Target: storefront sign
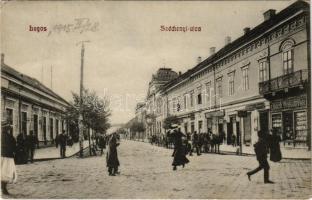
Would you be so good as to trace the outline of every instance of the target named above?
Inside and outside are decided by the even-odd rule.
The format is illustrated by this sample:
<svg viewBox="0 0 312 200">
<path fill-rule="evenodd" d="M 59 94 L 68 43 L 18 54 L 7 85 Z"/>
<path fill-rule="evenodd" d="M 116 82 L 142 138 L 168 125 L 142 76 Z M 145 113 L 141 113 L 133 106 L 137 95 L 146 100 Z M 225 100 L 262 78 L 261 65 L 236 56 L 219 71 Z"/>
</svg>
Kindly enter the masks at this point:
<svg viewBox="0 0 312 200">
<path fill-rule="evenodd" d="M 247 117 L 247 111 L 238 111 L 238 117 Z"/>
<path fill-rule="evenodd" d="M 224 110 L 221 110 L 217 111 L 205 113 L 205 117 L 207 118 L 216 117 L 221 117 L 225 116 L 225 114 Z"/>
<path fill-rule="evenodd" d="M 276 100 L 271 102 L 271 110 L 274 111 L 286 109 L 304 108 L 306 108 L 307 104 L 307 102 L 306 95 L 300 95 L 302 96 L 291 97 L 283 99 Z"/>
<path fill-rule="evenodd" d="M 260 109 L 264 109 L 265 107 L 264 101 L 263 103 L 260 103 L 247 105 L 245 109 L 249 111 Z"/>
</svg>

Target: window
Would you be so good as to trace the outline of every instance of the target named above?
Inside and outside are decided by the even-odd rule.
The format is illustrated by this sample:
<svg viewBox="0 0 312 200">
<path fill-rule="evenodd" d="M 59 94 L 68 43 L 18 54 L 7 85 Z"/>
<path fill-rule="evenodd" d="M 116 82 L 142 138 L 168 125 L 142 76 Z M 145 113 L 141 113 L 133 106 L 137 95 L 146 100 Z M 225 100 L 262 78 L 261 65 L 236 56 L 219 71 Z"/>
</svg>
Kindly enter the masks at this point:
<svg viewBox="0 0 312 200">
<path fill-rule="evenodd" d="M 202 121 L 198 121 L 198 130 L 200 134 L 202 130 L 202 126 L 203 122 Z"/>
<path fill-rule="evenodd" d="M 217 87 L 216 85 L 217 90 L 217 94 L 219 97 L 220 99 L 222 96 L 222 78 L 218 78 L 216 81 Z"/>
<path fill-rule="evenodd" d="M 200 92 L 197 96 L 197 100 L 198 104 L 202 104 L 202 94 Z"/>
<path fill-rule="evenodd" d="M 194 91 L 191 91 L 190 96 L 190 106 L 193 107 L 194 103 Z"/>
<path fill-rule="evenodd" d="M 177 101 L 176 103 L 176 98 L 174 98 L 173 101 L 173 113 L 176 112 L 176 105 Z"/>
<path fill-rule="evenodd" d="M 184 94 L 184 107 L 185 111 L 187 107 L 187 96 L 188 95 Z"/>
<path fill-rule="evenodd" d="M 229 75 L 229 96 L 235 95 L 234 94 L 234 72 L 231 72 Z"/>
<path fill-rule="evenodd" d="M 7 122 L 11 125 L 13 125 L 13 109 L 6 108 L 6 118 Z"/>
<path fill-rule="evenodd" d="M 22 134 L 27 135 L 27 113 L 26 112 L 22 112 L 21 115 L 21 126 Z"/>
<path fill-rule="evenodd" d="M 211 84 L 211 82 L 208 82 L 206 85 L 206 90 L 207 100 L 208 105 L 210 101 Z"/>
<path fill-rule="evenodd" d="M 293 61 L 292 50 L 290 49 L 288 50 L 283 52 L 283 70 L 284 74 L 288 74 L 293 72 Z"/>
<path fill-rule="evenodd" d="M 180 98 L 179 96 L 177 99 L 177 111 L 178 113 L 181 109 L 181 106 L 180 101 L 181 103 Z"/>
<path fill-rule="evenodd" d="M 249 82 L 248 71 L 248 67 L 244 67 L 246 68 L 242 68 L 243 78 L 243 88 L 244 90 L 248 90 L 249 88 Z"/>
<path fill-rule="evenodd" d="M 263 82 L 267 80 L 268 80 L 267 75 L 267 61 L 261 61 L 259 64 L 259 82 Z"/>
<path fill-rule="evenodd" d="M 280 49 L 282 53 L 283 67 L 283 72 L 284 74 L 288 74 L 293 72 L 293 47 L 295 43 L 295 41 L 291 39 L 285 40 L 282 44 Z"/>
</svg>

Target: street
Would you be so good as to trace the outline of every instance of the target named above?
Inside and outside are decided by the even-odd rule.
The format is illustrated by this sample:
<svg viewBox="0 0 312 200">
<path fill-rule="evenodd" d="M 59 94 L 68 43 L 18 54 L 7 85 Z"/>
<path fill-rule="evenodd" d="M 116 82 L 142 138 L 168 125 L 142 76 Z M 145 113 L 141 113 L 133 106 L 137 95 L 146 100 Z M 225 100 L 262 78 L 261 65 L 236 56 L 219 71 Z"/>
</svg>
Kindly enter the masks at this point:
<svg viewBox="0 0 312 200">
<path fill-rule="evenodd" d="M 40 162 L 32 164 L 17 166 L 18 180 L 17 184 L 9 184 L 8 189 L 12 195 L 3 198 L 232 198 L 308 198 L 310 194 L 311 178 L 311 160 L 283 160 L 278 163 L 269 162 L 271 167 L 270 175 L 275 184 L 263 184 L 263 171 L 253 176 L 250 182 L 246 175 L 247 171 L 258 166 L 255 156 L 243 156 L 208 154 L 189 157 L 190 161 L 184 168 L 178 167 L 178 171 L 173 171 L 171 166 L 172 158 L 172 151 L 161 147 L 153 146 L 147 143 L 122 140 L 118 149 L 120 164 L 120 176 L 108 176 L 105 164 L 105 155 L 86 158 L 72 158 Z"/>
</svg>

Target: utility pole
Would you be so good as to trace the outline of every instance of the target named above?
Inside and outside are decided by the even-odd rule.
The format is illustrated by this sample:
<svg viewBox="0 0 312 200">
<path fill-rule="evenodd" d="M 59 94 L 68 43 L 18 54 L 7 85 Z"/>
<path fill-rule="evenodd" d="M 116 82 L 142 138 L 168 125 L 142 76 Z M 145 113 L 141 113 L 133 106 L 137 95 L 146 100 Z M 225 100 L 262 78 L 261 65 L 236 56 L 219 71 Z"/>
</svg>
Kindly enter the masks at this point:
<svg viewBox="0 0 312 200">
<path fill-rule="evenodd" d="M 79 117 L 78 121 L 79 125 L 79 141 L 80 151 L 79 155 L 82 159 L 83 155 L 83 143 L 84 139 L 83 130 L 84 129 L 83 124 L 82 108 L 83 102 L 83 77 L 84 53 L 85 49 L 84 48 L 84 43 L 88 42 L 90 41 L 80 41 L 82 42 L 78 42 L 77 45 L 82 44 L 81 49 L 81 61 L 80 78 L 80 100 L 79 105 L 80 103 L 79 110 Z"/>
</svg>

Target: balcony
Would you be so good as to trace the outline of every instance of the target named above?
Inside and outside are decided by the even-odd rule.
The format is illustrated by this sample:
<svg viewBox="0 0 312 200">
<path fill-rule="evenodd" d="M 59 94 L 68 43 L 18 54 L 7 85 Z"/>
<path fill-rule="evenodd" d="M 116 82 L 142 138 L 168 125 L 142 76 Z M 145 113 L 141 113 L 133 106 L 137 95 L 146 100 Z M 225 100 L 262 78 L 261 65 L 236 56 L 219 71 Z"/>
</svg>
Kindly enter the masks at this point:
<svg viewBox="0 0 312 200">
<path fill-rule="evenodd" d="M 267 81 L 261 82 L 259 84 L 259 93 L 262 95 L 264 95 L 280 91 L 291 88 L 303 86 L 304 83 L 307 82 L 308 78 L 308 70 L 300 70 L 295 72 L 277 77 Z"/>
</svg>

